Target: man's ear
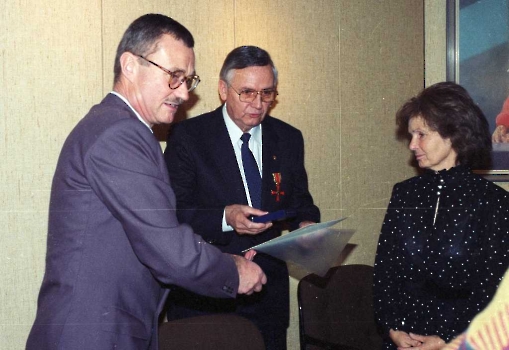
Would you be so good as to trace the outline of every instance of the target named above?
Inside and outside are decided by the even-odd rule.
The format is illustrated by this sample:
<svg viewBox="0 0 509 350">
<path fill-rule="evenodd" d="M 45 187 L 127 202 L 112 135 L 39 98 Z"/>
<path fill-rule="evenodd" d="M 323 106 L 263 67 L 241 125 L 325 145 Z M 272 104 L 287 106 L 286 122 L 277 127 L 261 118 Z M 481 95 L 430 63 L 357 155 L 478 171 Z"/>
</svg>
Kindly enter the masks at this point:
<svg viewBox="0 0 509 350">
<path fill-rule="evenodd" d="M 228 87 L 227 83 L 223 80 L 219 80 L 218 87 L 218 89 L 219 95 L 222 101 L 225 102 L 227 98 L 228 91 Z"/>
<path fill-rule="evenodd" d="M 132 82 L 134 78 L 137 73 L 139 66 L 137 63 L 137 57 L 131 53 L 129 52 L 125 52 L 121 55 L 120 60 L 120 64 L 122 72 L 122 76 L 123 74 L 128 80 Z"/>
</svg>

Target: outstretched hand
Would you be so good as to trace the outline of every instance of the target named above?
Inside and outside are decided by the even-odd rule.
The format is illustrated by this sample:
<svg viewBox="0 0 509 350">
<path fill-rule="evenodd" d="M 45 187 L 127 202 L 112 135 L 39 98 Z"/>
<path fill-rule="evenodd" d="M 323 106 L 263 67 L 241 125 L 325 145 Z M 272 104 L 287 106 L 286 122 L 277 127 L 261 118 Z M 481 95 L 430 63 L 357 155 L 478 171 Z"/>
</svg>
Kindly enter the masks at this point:
<svg viewBox="0 0 509 350">
<path fill-rule="evenodd" d="M 232 255 L 233 258 L 236 264 L 239 276 L 239 283 L 238 294 L 243 294 L 250 295 L 254 292 L 258 292 L 262 290 L 263 285 L 266 284 L 267 280 L 265 273 L 262 270 L 257 264 L 241 256 L 236 255 Z"/>
</svg>

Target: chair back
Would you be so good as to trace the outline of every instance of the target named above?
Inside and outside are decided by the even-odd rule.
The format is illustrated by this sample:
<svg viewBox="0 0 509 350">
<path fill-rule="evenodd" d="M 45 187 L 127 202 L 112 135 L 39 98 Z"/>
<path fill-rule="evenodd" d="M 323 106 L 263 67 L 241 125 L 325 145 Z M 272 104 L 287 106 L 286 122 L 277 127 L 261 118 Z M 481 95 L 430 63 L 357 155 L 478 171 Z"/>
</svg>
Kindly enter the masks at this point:
<svg viewBox="0 0 509 350">
<path fill-rule="evenodd" d="M 206 350 L 229 349 L 258 350 L 265 350 L 263 338 L 259 330 L 252 322 L 245 318 L 234 314 L 214 314 L 209 315 L 193 317 L 172 321 L 162 323 L 159 329 L 159 350 L 172 350 L 176 349 L 187 350 Z"/>
<path fill-rule="evenodd" d="M 372 291 L 373 277 L 373 267 L 366 265 L 346 265 L 331 268 L 324 278 L 313 274 L 308 275 L 301 280 L 298 286 L 299 323 L 301 350 L 320 349 L 379 349 L 383 342 L 377 331 L 373 309 Z"/>
</svg>

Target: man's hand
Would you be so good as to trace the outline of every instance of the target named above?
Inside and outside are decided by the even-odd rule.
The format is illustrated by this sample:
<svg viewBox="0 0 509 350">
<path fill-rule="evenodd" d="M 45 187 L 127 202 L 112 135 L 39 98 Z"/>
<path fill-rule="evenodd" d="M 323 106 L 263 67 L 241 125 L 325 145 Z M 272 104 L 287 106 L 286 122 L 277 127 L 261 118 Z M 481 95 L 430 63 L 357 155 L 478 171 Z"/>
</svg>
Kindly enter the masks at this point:
<svg viewBox="0 0 509 350">
<path fill-rule="evenodd" d="M 257 253 L 255 250 L 249 249 L 251 250 L 249 250 L 244 254 L 244 258 L 250 261 L 253 261 L 254 257 Z"/>
<path fill-rule="evenodd" d="M 258 292 L 262 290 L 262 286 L 267 283 L 267 279 L 265 274 L 259 266 L 255 263 L 244 258 L 244 257 L 236 255 L 232 255 L 233 258 L 236 264 L 239 275 L 239 283 L 238 294 L 243 294 L 250 295 L 254 292 Z"/>
<path fill-rule="evenodd" d="M 315 224 L 315 222 L 309 221 L 303 221 L 299 223 L 299 228 L 301 228 L 311 225 Z"/>
<path fill-rule="evenodd" d="M 249 216 L 258 216 L 267 214 L 267 212 L 245 205 L 233 204 L 235 205 L 225 206 L 225 217 L 226 223 L 234 228 L 237 233 L 242 234 L 247 234 L 254 235 L 264 231 L 271 227 L 273 223 L 255 223 L 250 220 Z"/>
</svg>

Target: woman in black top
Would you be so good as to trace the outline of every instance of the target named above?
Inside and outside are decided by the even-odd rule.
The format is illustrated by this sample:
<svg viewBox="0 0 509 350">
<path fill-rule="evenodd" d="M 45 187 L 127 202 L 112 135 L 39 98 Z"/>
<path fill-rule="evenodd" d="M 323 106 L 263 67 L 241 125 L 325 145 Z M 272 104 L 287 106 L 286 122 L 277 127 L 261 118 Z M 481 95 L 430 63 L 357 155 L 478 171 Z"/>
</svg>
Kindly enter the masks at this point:
<svg viewBox="0 0 509 350">
<path fill-rule="evenodd" d="M 423 173 L 395 185 L 380 235 L 375 264 L 374 291 L 374 303 L 376 318 L 384 336 L 384 349 L 403 349 L 413 347 L 419 349 L 437 349 L 466 329 L 470 320 L 489 303 L 509 263 L 509 198 L 507 192 L 483 178 L 472 173 L 470 169 L 486 169 L 489 165 L 491 150 L 491 139 L 486 118 L 464 88 L 454 83 L 446 82 L 433 85 L 408 101 L 397 113 L 398 134 L 405 133 L 410 140 L 409 147 Z"/>
</svg>

